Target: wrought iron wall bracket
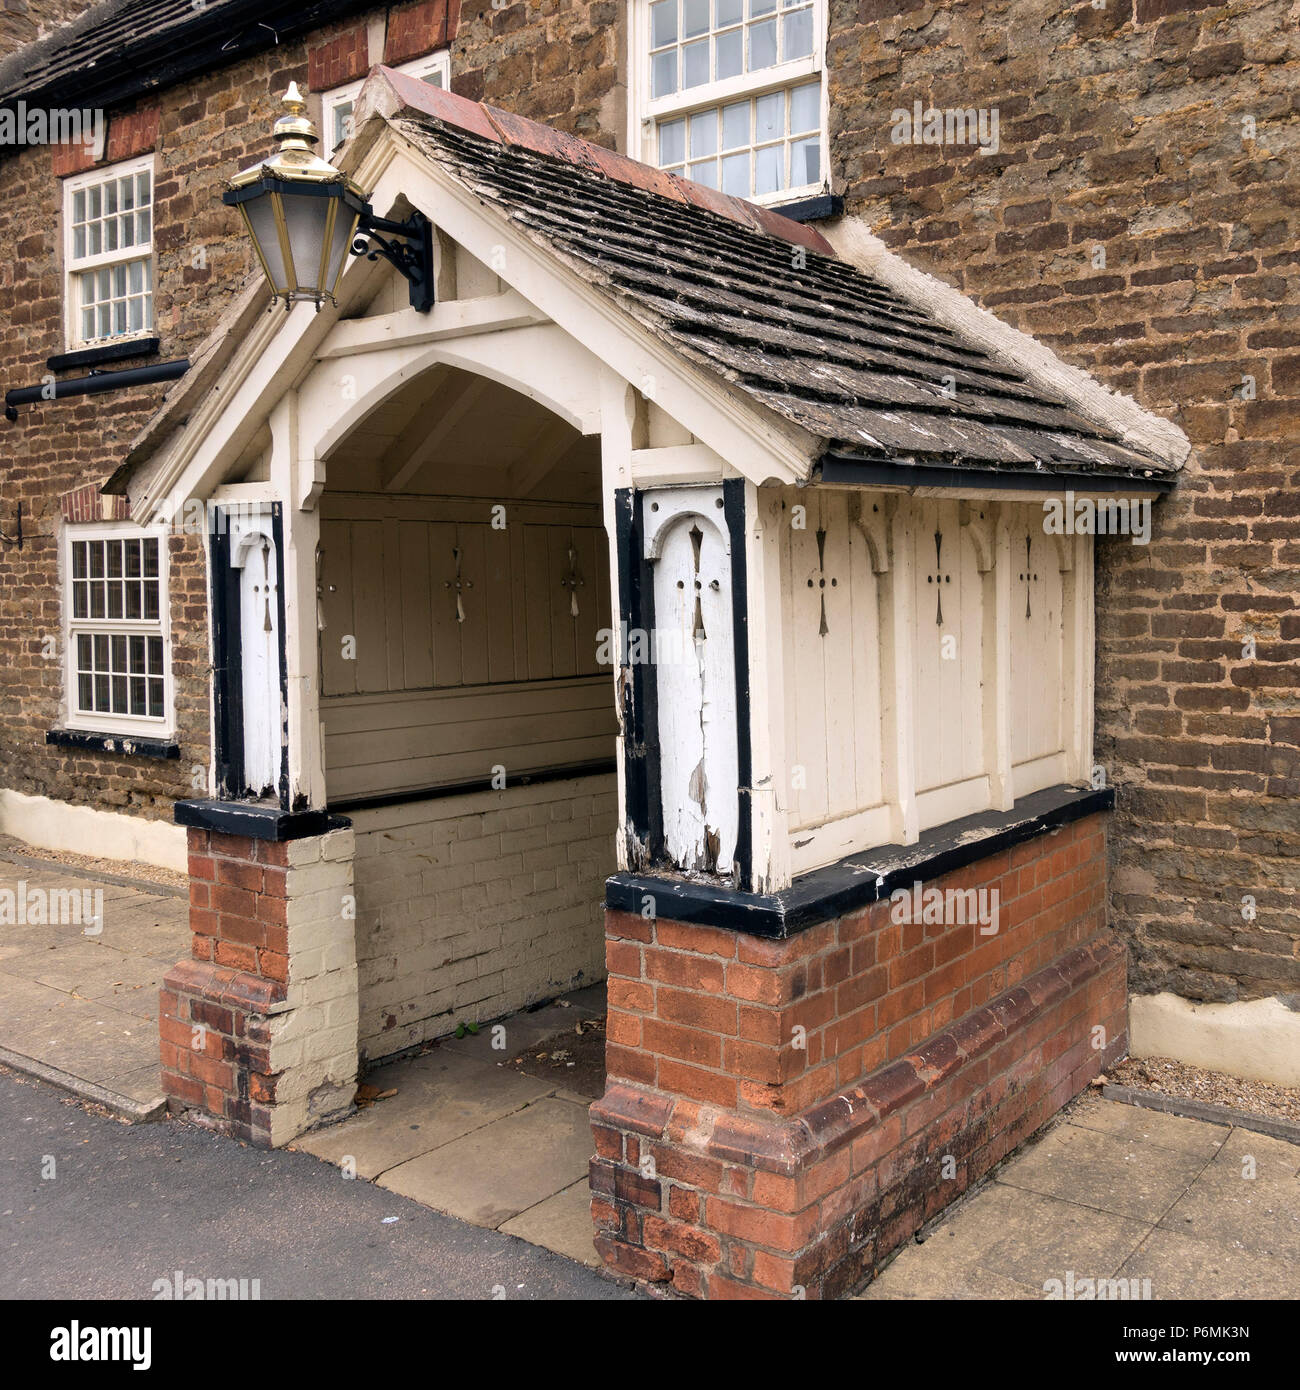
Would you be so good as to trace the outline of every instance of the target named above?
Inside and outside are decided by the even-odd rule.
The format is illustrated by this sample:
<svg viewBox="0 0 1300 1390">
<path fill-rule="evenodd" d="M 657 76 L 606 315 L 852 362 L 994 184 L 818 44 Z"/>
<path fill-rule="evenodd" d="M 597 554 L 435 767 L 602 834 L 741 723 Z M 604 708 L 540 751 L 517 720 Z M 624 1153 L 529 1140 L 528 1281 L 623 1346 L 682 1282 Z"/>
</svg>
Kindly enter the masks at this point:
<svg viewBox="0 0 1300 1390">
<path fill-rule="evenodd" d="M 428 218 L 416 210 L 406 221 L 395 221 L 374 216 L 368 210 L 361 215 L 351 249 L 353 254 L 372 260 L 383 257 L 409 282 L 410 306 L 421 312 L 426 312 L 433 307 L 435 300 L 433 243 L 433 228 Z"/>
</svg>

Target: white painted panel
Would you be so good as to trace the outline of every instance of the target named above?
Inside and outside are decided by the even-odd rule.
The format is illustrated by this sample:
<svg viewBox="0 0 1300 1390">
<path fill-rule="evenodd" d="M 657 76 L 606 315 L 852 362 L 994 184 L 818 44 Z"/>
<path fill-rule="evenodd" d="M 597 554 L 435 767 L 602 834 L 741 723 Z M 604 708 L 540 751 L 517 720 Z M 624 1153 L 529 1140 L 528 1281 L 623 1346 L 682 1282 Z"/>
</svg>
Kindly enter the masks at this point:
<svg viewBox="0 0 1300 1390">
<path fill-rule="evenodd" d="M 231 522 L 232 563 L 240 572 L 240 623 L 244 774 L 245 787 L 255 795 L 275 793 L 281 764 L 283 716 L 280 677 L 280 640 L 278 558 L 268 521 L 246 521 L 236 516 Z"/>
<path fill-rule="evenodd" d="M 1012 755 L 1015 766 L 1061 751 L 1064 747 L 1062 683 L 1064 631 L 1064 590 L 1059 548 L 1054 537 L 1042 534 L 1042 514 L 1029 508 L 1014 508 L 1010 526 L 1011 643 L 1012 731 Z"/>
<path fill-rule="evenodd" d="M 717 489 L 684 489 L 648 495 L 642 505 L 659 509 L 646 523 L 647 539 L 655 555 L 654 590 L 657 659 L 655 666 L 663 822 L 666 853 L 679 868 L 732 873 L 738 829 L 737 725 L 730 560 Z"/>
<path fill-rule="evenodd" d="M 914 687 L 913 734 L 918 792 L 977 777 L 984 770 L 983 699 L 983 588 L 974 545 L 960 523 L 958 502 L 918 503 L 914 524 L 914 628 L 913 639 Z"/>
</svg>

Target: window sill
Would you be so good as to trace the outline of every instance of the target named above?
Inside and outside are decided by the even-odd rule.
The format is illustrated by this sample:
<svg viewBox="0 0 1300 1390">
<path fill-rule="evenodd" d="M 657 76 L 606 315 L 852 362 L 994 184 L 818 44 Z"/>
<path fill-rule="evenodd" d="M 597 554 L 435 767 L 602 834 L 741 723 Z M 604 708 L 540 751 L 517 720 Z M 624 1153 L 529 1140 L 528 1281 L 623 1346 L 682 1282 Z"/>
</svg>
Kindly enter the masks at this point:
<svg viewBox="0 0 1300 1390">
<path fill-rule="evenodd" d="M 65 728 L 47 730 L 45 743 L 122 756 L 132 756 L 166 760 L 179 758 L 179 744 L 173 741 L 139 736 L 131 734 L 110 734 Z"/>
<path fill-rule="evenodd" d="M 607 880 L 605 906 L 639 915 L 645 895 L 654 897 L 658 916 L 676 921 L 742 931 L 751 935 L 781 940 L 889 897 L 893 891 L 952 872 L 1056 828 L 1114 807 L 1115 791 L 1060 785 L 1020 798 L 1010 812 L 985 811 L 926 831 L 914 846 L 889 845 L 850 854 L 836 863 L 797 877 L 789 888 L 776 893 L 758 894 L 729 889 L 718 883 L 697 882 L 670 876 L 616 874 Z"/>
<path fill-rule="evenodd" d="M 120 361 L 157 355 L 160 351 L 161 339 L 155 336 L 134 338 L 74 350 L 47 358 L 47 368 L 54 372 L 83 368 L 91 368 Z"/>
</svg>

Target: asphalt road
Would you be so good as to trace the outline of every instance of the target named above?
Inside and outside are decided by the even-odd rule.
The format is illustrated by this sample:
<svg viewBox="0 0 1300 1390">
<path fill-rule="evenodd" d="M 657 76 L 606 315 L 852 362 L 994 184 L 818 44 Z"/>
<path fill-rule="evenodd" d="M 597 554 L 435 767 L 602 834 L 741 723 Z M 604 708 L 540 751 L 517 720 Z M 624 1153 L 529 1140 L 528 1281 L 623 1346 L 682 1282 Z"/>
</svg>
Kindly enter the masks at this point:
<svg viewBox="0 0 1300 1390">
<path fill-rule="evenodd" d="M 154 1281 L 176 1277 L 259 1280 L 261 1299 L 620 1300 L 634 1295 L 592 1270 L 509 1236 L 462 1223 L 360 1180 L 345 1180 L 337 1168 L 305 1154 L 263 1151 L 171 1121 L 132 1127 L 83 1106 L 56 1089 L 0 1068 L 0 1299 L 155 1299 Z M 42 1177 L 52 1155 L 54 1177 Z"/>
</svg>

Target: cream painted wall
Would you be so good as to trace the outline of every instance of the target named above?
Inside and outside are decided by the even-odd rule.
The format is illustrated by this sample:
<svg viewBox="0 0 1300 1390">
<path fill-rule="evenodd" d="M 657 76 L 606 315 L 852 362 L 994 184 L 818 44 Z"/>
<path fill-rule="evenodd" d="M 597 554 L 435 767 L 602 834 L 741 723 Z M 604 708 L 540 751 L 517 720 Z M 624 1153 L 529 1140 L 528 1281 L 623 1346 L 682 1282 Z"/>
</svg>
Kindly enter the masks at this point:
<svg viewBox="0 0 1300 1390">
<path fill-rule="evenodd" d="M 1130 1055 L 1137 1057 L 1165 1056 L 1187 1064 L 1289 1087 L 1300 1087 L 1300 1014 L 1275 998 L 1229 1003 L 1196 1003 L 1169 993 L 1130 997 Z"/>
<path fill-rule="evenodd" d="M 15 836 L 35 849 L 47 849 L 91 855 L 102 858 L 147 864 L 184 873 L 187 868 L 186 830 L 169 821 L 106 811 L 0 788 L 0 833 Z"/>
</svg>

